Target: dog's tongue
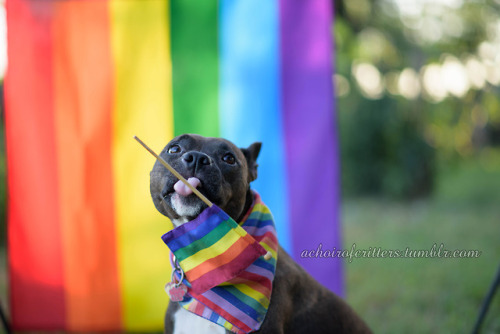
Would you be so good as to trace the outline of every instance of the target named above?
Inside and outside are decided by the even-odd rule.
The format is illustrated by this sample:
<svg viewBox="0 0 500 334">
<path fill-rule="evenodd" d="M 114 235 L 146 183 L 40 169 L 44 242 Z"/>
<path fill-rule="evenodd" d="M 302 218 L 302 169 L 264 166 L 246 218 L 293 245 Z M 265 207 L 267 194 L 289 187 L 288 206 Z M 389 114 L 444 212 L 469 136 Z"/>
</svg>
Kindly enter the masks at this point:
<svg viewBox="0 0 500 334">
<path fill-rule="evenodd" d="M 175 192 L 182 196 L 187 196 L 193 193 L 193 191 L 186 185 L 181 181 L 179 180 L 174 186 L 174 188 Z M 200 181 L 197 177 L 191 177 L 187 179 L 188 183 L 195 188 L 196 188 L 200 185 Z"/>
</svg>

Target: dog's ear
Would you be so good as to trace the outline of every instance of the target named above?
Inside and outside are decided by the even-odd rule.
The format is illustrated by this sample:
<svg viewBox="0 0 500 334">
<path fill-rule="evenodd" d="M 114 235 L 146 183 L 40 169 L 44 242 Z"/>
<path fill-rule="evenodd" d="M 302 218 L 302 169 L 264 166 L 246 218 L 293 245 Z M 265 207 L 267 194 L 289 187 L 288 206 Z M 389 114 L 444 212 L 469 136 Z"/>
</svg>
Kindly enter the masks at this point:
<svg viewBox="0 0 500 334">
<path fill-rule="evenodd" d="M 247 148 L 242 148 L 241 150 L 243 153 L 247 161 L 248 168 L 249 174 L 248 173 L 249 182 L 250 182 L 254 181 L 257 177 L 257 169 L 258 165 L 256 161 L 261 149 L 262 143 L 260 142 L 256 142 L 252 144 Z"/>
</svg>

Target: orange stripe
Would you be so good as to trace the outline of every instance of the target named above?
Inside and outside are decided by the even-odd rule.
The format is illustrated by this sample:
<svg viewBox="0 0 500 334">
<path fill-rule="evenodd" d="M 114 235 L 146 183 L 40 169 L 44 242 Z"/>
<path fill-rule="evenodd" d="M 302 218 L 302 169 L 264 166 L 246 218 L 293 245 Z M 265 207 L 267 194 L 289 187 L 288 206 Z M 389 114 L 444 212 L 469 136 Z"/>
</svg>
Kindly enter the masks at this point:
<svg viewBox="0 0 500 334">
<path fill-rule="evenodd" d="M 213 258 L 209 259 L 186 273 L 186 276 L 191 282 L 208 273 L 213 270 L 230 262 L 236 258 L 243 251 L 248 247 L 248 240 L 245 240 L 245 238 L 240 238 L 232 245 L 227 250 L 227 251 Z"/>
<path fill-rule="evenodd" d="M 271 291 L 257 280 L 252 280 L 244 277 L 245 272 L 223 284 L 221 286 L 228 285 L 243 284 L 254 290 L 258 291 L 264 295 L 270 296 Z M 262 279 L 267 279 L 268 278 L 264 278 L 260 277 Z"/>
<path fill-rule="evenodd" d="M 241 282 L 233 283 L 231 279 L 231 281 L 227 283 L 234 284 L 240 284 L 245 285 L 251 289 L 252 289 L 266 296 L 270 296 L 271 292 L 271 291 L 264 286 L 260 284 L 254 282 L 250 282 L 243 280 Z"/>
<path fill-rule="evenodd" d="M 256 243 L 256 241 L 254 237 L 249 234 L 245 231 L 243 236 L 242 234 L 242 238 L 243 238 L 248 242 L 246 243 L 251 244 Z M 238 231 L 237 229 L 236 231 Z"/>
<path fill-rule="evenodd" d="M 114 210 L 110 153 L 111 131 L 111 113 L 112 81 L 109 30 L 108 6 L 107 1 L 59 1 L 55 3 L 54 22 L 55 113 L 61 200 L 60 208 L 62 224 L 68 329 L 81 331 L 114 330 L 121 328 L 121 316 L 115 239 Z"/>
</svg>

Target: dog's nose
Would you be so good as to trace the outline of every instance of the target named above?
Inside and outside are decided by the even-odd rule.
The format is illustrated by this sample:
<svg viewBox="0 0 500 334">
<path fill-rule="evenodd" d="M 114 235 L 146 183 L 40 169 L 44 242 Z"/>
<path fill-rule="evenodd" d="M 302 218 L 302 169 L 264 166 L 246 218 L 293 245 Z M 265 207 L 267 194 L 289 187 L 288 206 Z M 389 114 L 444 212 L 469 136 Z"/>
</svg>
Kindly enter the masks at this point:
<svg viewBox="0 0 500 334">
<path fill-rule="evenodd" d="M 185 153 L 182 157 L 182 160 L 186 166 L 186 167 L 191 168 L 195 170 L 205 165 L 210 165 L 212 162 L 211 158 L 207 155 L 201 152 L 191 151 L 193 152 L 189 152 Z"/>
</svg>

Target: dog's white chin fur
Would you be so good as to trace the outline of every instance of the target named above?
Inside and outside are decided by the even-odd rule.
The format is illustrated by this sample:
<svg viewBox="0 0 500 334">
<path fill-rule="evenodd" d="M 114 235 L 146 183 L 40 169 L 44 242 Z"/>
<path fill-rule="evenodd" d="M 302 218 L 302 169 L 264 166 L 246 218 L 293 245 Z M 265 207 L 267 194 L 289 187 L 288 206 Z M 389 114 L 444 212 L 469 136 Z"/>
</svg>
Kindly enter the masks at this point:
<svg viewBox="0 0 500 334">
<path fill-rule="evenodd" d="M 191 204 L 186 204 L 184 199 L 180 194 L 174 193 L 171 197 L 171 206 L 180 218 L 171 220 L 175 227 L 177 227 L 189 221 L 188 217 L 193 217 L 198 215 L 202 210 L 203 202 L 197 201 Z"/>
<path fill-rule="evenodd" d="M 192 313 L 181 307 L 177 311 L 174 316 L 175 322 L 174 329 L 174 334 L 222 334 L 226 333 L 224 328 L 210 321 Z"/>
</svg>

